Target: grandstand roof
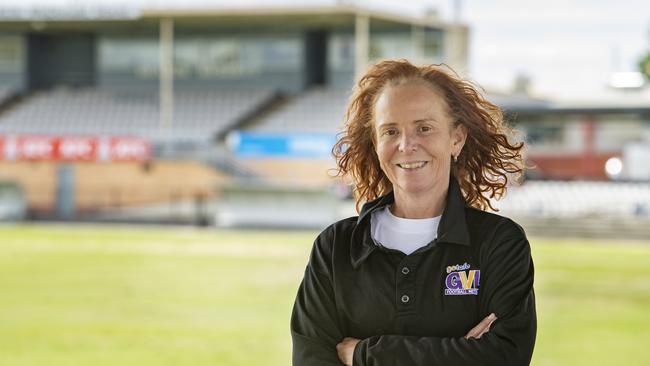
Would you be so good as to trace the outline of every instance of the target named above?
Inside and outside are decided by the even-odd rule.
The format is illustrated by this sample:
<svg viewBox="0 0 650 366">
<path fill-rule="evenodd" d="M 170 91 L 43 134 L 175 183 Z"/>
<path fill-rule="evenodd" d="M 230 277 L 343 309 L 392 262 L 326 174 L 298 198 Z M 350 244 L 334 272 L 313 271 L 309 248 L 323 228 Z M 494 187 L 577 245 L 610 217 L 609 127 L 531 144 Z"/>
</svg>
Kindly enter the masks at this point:
<svg viewBox="0 0 650 366">
<path fill-rule="evenodd" d="M 622 99 L 622 98 L 603 100 L 553 101 L 521 97 L 516 96 L 490 96 L 488 99 L 502 108 L 508 111 L 520 114 L 547 114 L 551 113 L 556 114 L 620 114 L 624 113 L 637 114 L 650 114 L 650 102 L 646 99 Z"/>
<path fill-rule="evenodd" d="M 581 99 L 563 100 L 539 98 L 524 94 L 509 94 L 496 92 L 492 91 L 487 93 L 486 98 L 507 111 L 523 114 L 538 114 L 542 113 L 563 114 L 620 114 L 624 113 L 637 114 L 650 114 L 650 94 L 610 94 L 603 98 L 598 99 L 586 97 Z"/>
<path fill-rule="evenodd" d="M 31 22 L 37 20 L 52 22 L 71 22 L 95 20 L 118 21 L 165 17 L 184 18 L 226 18 L 233 23 L 246 19 L 250 25 L 250 17 L 263 21 L 281 17 L 286 21 L 286 17 L 310 18 L 308 25 L 336 24 L 338 22 L 347 22 L 354 14 L 365 14 L 378 21 L 378 25 L 395 23 L 434 26 L 443 26 L 447 24 L 423 1 L 400 2 L 381 0 L 312 0 L 308 1 L 288 0 L 240 0 L 233 2 L 198 0 L 112 0 L 98 0 L 81 2 L 72 0 L 4 0 L 0 5 L 0 23 L 12 23 Z"/>
</svg>

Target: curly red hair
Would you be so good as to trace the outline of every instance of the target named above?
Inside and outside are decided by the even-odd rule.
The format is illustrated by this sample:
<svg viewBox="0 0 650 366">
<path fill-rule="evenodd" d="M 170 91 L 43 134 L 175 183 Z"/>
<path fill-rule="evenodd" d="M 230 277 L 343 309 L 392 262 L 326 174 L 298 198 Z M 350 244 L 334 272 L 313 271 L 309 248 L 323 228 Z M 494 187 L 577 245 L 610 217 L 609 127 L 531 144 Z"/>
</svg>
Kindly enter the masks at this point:
<svg viewBox="0 0 650 366">
<path fill-rule="evenodd" d="M 445 65 L 432 65 L 416 66 L 405 60 L 385 60 L 372 65 L 358 82 L 350 99 L 345 118 L 344 130 L 340 133 L 332 151 L 337 163 L 337 176 L 352 178 L 357 211 L 363 201 L 372 200 L 391 191 L 392 184 L 382 170 L 375 150 L 373 110 L 377 99 L 387 87 L 411 82 L 424 82 L 438 91 L 445 98 L 454 127 L 463 124 L 468 131 L 464 147 L 451 168 L 451 173 L 458 181 L 467 204 L 480 209 L 494 208 L 490 202 L 491 198 L 500 199 L 505 193 L 509 177 L 520 178 L 524 168 L 522 154 L 523 142 L 511 143 L 507 136 L 514 131 L 504 123 L 503 113 L 499 107 L 486 100 L 475 85 L 459 77 Z"/>
</svg>

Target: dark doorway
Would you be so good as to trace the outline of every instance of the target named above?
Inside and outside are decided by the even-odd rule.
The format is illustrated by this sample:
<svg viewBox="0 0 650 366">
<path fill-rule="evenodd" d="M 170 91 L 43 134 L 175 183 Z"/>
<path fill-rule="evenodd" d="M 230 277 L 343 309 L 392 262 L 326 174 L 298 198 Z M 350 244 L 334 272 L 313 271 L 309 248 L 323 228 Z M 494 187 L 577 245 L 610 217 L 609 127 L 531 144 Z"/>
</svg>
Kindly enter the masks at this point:
<svg viewBox="0 0 650 366">
<path fill-rule="evenodd" d="M 328 32 L 325 30 L 308 30 L 305 35 L 305 69 L 306 75 L 305 79 L 306 87 L 315 86 L 313 85 L 322 86 L 327 83 L 326 67 L 327 63 L 327 50 Z"/>
<path fill-rule="evenodd" d="M 29 34 L 28 39 L 28 86 L 30 90 L 48 88 L 61 85 L 74 86 L 80 86 L 95 85 L 95 37 L 91 34 L 57 35 L 51 34 Z"/>
</svg>

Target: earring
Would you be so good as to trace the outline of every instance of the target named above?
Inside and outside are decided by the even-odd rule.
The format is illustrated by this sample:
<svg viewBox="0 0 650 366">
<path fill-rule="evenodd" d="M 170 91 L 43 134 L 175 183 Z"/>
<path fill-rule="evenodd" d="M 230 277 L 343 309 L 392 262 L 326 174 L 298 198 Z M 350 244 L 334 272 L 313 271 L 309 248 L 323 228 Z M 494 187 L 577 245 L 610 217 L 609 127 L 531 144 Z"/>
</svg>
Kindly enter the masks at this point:
<svg viewBox="0 0 650 366">
<path fill-rule="evenodd" d="M 453 161 L 455 164 L 457 161 L 457 155 L 452 155 Z"/>
</svg>

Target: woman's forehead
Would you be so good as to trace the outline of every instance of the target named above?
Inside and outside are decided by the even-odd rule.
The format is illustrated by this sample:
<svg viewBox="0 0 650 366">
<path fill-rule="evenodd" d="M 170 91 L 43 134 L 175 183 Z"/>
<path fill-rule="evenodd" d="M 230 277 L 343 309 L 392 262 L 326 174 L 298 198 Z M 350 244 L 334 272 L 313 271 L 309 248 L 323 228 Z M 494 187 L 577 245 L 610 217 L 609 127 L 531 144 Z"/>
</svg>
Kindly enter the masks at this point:
<svg viewBox="0 0 650 366">
<path fill-rule="evenodd" d="M 401 85 L 391 86 L 383 90 L 376 100 L 374 107 L 374 111 L 375 117 L 379 120 L 387 122 L 397 122 L 392 120 L 397 118 L 402 119 L 433 119 L 437 120 L 441 119 L 447 115 L 447 104 L 444 98 L 436 91 L 431 88 L 421 84 L 403 84 Z"/>
</svg>

